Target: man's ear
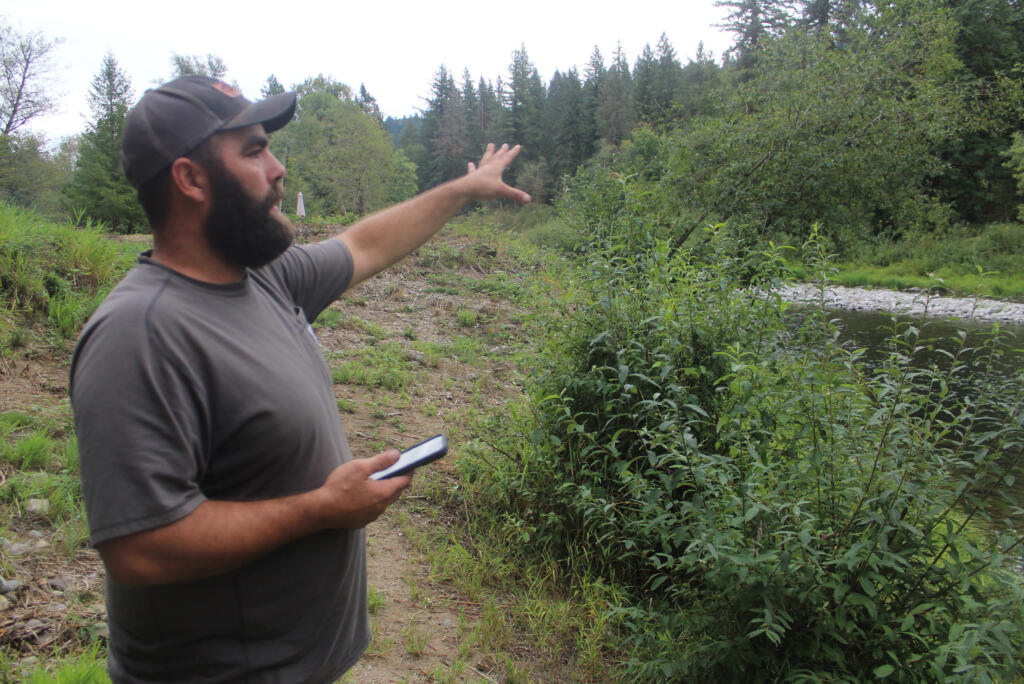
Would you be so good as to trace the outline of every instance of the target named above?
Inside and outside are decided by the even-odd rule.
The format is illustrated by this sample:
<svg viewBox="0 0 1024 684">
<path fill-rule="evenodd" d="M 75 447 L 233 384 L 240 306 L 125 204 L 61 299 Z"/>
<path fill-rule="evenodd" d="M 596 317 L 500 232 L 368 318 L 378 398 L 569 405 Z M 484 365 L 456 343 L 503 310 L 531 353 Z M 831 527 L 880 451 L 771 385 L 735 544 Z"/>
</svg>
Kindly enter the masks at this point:
<svg viewBox="0 0 1024 684">
<path fill-rule="evenodd" d="M 180 157 L 171 164 L 171 182 L 182 195 L 200 204 L 208 200 L 210 191 L 209 176 L 206 169 L 200 164 L 186 157 Z"/>
</svg>

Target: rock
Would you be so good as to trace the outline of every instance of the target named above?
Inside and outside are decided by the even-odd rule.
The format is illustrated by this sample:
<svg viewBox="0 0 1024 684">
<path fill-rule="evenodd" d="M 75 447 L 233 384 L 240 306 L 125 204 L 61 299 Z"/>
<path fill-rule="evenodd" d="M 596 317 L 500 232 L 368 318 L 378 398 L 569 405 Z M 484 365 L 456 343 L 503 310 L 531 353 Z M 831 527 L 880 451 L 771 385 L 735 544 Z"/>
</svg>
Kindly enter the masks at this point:
<svg viewBox="0 0 1024 684">
<path fill-rule="evenodd" d="M 49 501 L 46 499 L 29 499 L 26 505 L 26 511 L 30 513 L 41 515 L 46 514 L 49 510 Z"/>
<path fill-rule="evenodd" d="M 71 581 L 66 578 L 57 577 L 53 578 L 46 579 L 46 586 L 55 591 L 63 593 L 69 589 L 71 585 Z"/>
<path fill-rule="evenodd" d="M 442 622 L 442 626 L 446 628 L 449 628 L 453 626 L 453 621 L 447 618 Z"/>
<path fill-rule="evenodd" d="M 11 602 L 5 597 L 7 596 L 0 595 L 0 612 L 7 610 L 11 606 Z"/>
<path fill-rule="evenodd" d="M 1016 323 L 1024 323 L 1024 303 L 966 297 L 930 296 L 926 293 L 880 289 L 872 290 L 839 286 L 828 286 L 824 293 L 824 305 L 829 308 L 868 311 L 880 311 L 900 314 L 919 315 Z M 799 303 L 817 304 L 819 296 L 818 288 L 812 284 L 796 283 L 780 287 L 779 292 L 783 299 Z M 935 294 L 936 290 L 932 287 L 931 292 Z"/>
<path fill-rule="evenodd" d="M 20 588 L 21 584 L 18 580 L 4 580 L 0 577 L 0 594 L 6 594 L 14 592 L 19 588 Z"/>
<path fill-rule="evenodd" d="M 24 624 L 23 629 L 36 637 L 50 629 L 49 625 L 41 619 L 32 619 Z"/>
<path fill-rule="evenodd" d="M 28 536 L 38 539 L 42 538 L 44 537 L 44 533 L 42 531 L 38 530 L 31 530 L 28 534 Z"/>
<path fill-rule="evenodd" d="M 29 544 L 25 543 L 13 543 L 7 547 L 7 553 L 13 556 L 18 556 L 23 555 L 28 552 L 31 548 Z"/>
</svg>

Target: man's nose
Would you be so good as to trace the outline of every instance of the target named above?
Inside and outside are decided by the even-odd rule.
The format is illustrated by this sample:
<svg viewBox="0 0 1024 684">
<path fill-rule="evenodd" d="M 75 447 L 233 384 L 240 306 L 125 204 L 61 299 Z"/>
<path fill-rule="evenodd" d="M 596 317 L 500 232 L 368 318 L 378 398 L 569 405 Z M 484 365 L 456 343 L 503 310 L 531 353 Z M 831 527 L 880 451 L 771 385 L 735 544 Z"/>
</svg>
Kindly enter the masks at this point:
<svg viewBox="0 0 1024 684">
<path fill-rule="evenodd" d="M 277 182 L 284 179 L 286 172 L 285 166 L 271 153 L 270 155 L 272 162 L 270 173 L 270 177 L 272 181 Z"/>
</svg>

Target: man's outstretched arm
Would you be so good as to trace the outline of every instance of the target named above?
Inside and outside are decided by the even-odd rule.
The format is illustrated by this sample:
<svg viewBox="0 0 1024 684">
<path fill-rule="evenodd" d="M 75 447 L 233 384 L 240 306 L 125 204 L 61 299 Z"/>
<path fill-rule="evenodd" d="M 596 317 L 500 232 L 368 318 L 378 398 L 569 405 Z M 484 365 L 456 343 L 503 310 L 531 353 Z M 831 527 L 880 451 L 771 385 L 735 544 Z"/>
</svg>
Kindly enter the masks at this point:
<svg viewBox="0 0 1024 684">
<path fill-rule="evenodd" d="M 403 258 L 427 241 L 466 203 L 475 200 L 481 201 L 504 198 L 523 203 L 532 200 L 528 194 L 505 183 L 502 179 L 503 172 L 519 153 L 521 146 L 510 147 L 506 144 L 496 149 L 493 144 L 489 144 L 479 164 L 470 163 L 466 175 L 438 186 L 404 202 L 371 215 L 359 221 L 337 237 L 347 245 L 353 256 L 354 271 L 351 283 L 355 284 L 372 276 Z"/>
<path fill-rule="evenodd" d="M 239 502 L 208 500 L 182 519 L 165 526 L 109 540 L 96 546 L 112 579 L 127 585 L 146 585 L 188 581 L 225 573 L 242 566 L 292 541 L 325 529 L 356 529 L 364 527 L 381 515 L 410 483 L 411 474 L 378 481 L 367 478 L 374 472 L 387 468 L 397 460 L 399 452 L 392 450 L 367 459 L 355 459 L 336 468 L 321 487 L 313 491 L 275 499 Z"/>
</svg>

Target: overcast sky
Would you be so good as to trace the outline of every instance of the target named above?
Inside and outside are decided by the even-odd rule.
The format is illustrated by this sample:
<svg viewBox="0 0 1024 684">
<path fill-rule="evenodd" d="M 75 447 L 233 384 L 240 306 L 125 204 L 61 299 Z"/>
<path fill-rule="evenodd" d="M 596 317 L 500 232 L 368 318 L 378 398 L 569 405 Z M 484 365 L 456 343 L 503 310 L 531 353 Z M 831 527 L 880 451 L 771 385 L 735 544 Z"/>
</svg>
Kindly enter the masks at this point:
<svg viewBox="0 0 1024 684">
<path fill-rule="evenodd" d="M 54 140 L 83 130 L 88 114 L 86 92 L 106 52 L 111 51 L 131 80 L 137 96 L 170 74 L 170 54 L 219 55 L 228 66 L 227 80 L 237 81 L 246 96 L 255 100 L 270 73 L 287 87 L 322 72 L 357 89 L 362 82 L 377 100 L 384 115 L 404 116 L 423 106 L 434 73 L 442 63 L 459 78 L 467 67 L 476 80 L 506 78 L 513 51 L 523 45 L 545 84 L 556 70 L 577 66 L 582 73 L 595 44 L 608 62 L 620 41 L 631 66 L 646 43 L 654 47 L 664 31 L 684 64 L 695 55 L 699 41 L 718 59 L 732 40 L 717 26 L 726 12 L 709 0 L 674 1 L 635 0 L 614 4 L 615 10 L 600 10 L 601 2 L 570 0 L 525 0 L 505 4 L 460 0 L 438 3 L 397 0 L 328 3 L 311 1 L 227 3 L 216 0 L 148 3 L 140 0 L 0 0 L 0 14 L 20 32 L 36 30 L 66 40 L 57 50 L 54 90 L 61 93 L 59 111 L 37 120 L 30 128 Z"/>
</svg>

